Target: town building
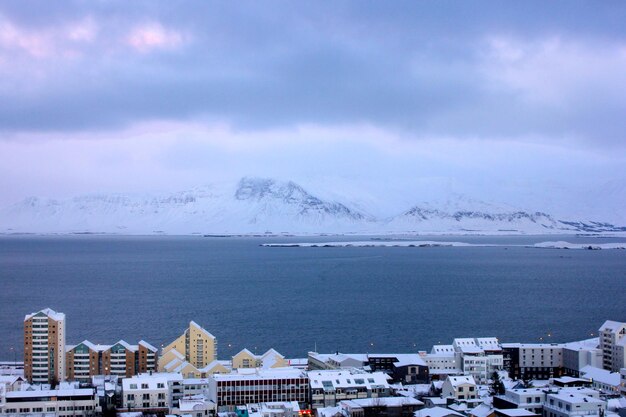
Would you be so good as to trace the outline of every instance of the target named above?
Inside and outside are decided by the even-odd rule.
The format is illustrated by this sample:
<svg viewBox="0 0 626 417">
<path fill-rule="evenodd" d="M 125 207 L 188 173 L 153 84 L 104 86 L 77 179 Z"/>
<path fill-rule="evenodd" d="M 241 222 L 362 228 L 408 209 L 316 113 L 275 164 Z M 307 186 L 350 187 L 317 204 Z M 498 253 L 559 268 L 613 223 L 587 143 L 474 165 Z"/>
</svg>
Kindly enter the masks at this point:
<svg viewBox="0 0 626 417">
<path fill-rule="evenodd" d="M 541 415 L 543 411 L 543 404 L 545 403 L 546 395 L 546 390 L 543 388 L 520 388 L 516 389 L 507 389 L 503 395 L 497 395 L 493 397 L 493 406 L 498 409 L 525 409 L 533 413 Z"/>
<path fill-rule="evenodd" d="M 477 399 L 477 386 L 473 377 L 469 375 L 462 375 L 460 376 L 448 376 L 442 386 L 442 392 L 441 394 L 443 398 L 451 398 L 455 401 L 465 401 Z"/>
<path fill-rule="evenodd" d="M 595 416 L 600 417 L 604 416 L 606 409 L 606 402 L 594 397 L 564 392 L 560 392 L 556 394 L 548 394 L 544 405 L 543 412 L 543 417 L 569 417 L 586 416 L 590 417 Z"/>
<path fill-rule="evenodd" d="M 301 409 L 297 401 L 290 401 L 288 402 L 269 402 L 253 404 L 248 404 L 236 407 L 236 413 L 237 417 L 311 417 L 310 410 Z"/>
<path fill-rule="evenodd" d="M 212 374 L 221 373 L 228 373 L 231 371 L 230 366 L 230 361 L 222 361 L 214 360 L 202 368 L 198 368 L 186 361 L 184 355 L 175 350 L 170 350 L 168 355 L 171 359 L 170 361 L 164 364 L 159 368 L 160 372 L 177 373 L 182 374 L 184 378 L 205 378 Z M 163 356 L 159 362 L 162 363 Z"/>
<path fill-rule="evenodd" d="M 617 372 L 612 372 L 600 368 L 589 366 L 587 366 L 581 369 L 581 378 L 588 379 L 591 383 L 591 387 L 607 395 L 620 395 L 620 374 Z"/>
<path fill-rule="evenodd" d="M 626 367 L 626 357 L 625 353 L 626 343 L 626 323 L 608 320 L 599 328 L 599 346 L 602 351 L 603 357 L 603 368 L 612 372 L 620 372 L 620 369 Z"/>
<path fill-rule="evenodd" d="M 430 375 L 433 379 L 444 379 L 450 375 L 470 375 L 479 383 L 487 383 L 493 373 L 504 368 L 504 360 L 503 351 L 496 337 L 488 337 L 486 338 L 456 338 L 451 345 L 435 345 L 429 354 L 421 352 L 421 356 L 428 366 Z"/>
<path fill-rule="evenodd" d="M 158 362 L 158 368 L 159 372 L 180 372 L 187 375 L 201 369 L 205 369 L 207 365 L 215 363 L 217 356 L 217 339 L 210 333 L 193 321 L 191 321 L 188 328 L 179 337 L 164 348 Z M 173 370 L 182 366 L 181 370 Z"/>
<path fill-rule="evenodd" d="M 128 378 L 122 379 L 122 408 L 131 412 L 140 412 L 148 414 L 168 413 L 171 408 L 183 397 L 183 379 L 180 374 L 170 373 L 155 373 L 151 374 L 141 374 Z"/>
<path fill-rule="evenodd" d="M 599 338 L 593 338 L 591 339 L 573 342 L 563 344 L 563 370 L 565 374 L 574 377 L 579 377 L 581 369 L 587 366 L 602 368 L 603 364 L 602 353 L 602 349 L 599 348 Z"/>
<path fill-rule="evenodd" d="M 295 401 L 304 409 L 309 402 L 309 378 L 304 371 L 291 368 L 284 368 L 266 369 L 254 368 L 252 369 L 239 369 L 229 374 L 215 374 L 208 377 L 209 383 L 209 392 L 210 400 L 215 401 L 218 411 L 234 411 L 236 406 L 252 403 Z"/>
<path fill-rule="evenodd" d="M 66 374 L 68 379 L 87 382 L 97 375 L 116 375 L 122 377 L 129 377 L 142 373 L 156 371 L 156 360 L 158 353 L 157 348 L 142 340 L 136 345 L 131 345 L 122 340 L 112 345 L 96 345 L 86 340 L 76 345 L 67 345 L 66 350 Z"/>
<path fill-rule="evenodd" d="M 289 364 L 285 357 L 274 349 L 270 349 L 262 355 L 257 355 L 246 349 L 244 349 L 232 357 L 232 370 L 243 368 L 262 368 L 266 369 L 287 367 Z"/>
<path fill-rule="evenodd" d="M 317 370 L 308 372 L 308 377 L 310 381 L 311 399 L 311 405 L 313 409 L 324 407 L 335 407 L 340 401 L 358 399 L 387 397 L 392 395 L 392 389 L 389 384 L 390 378 L 386 373 L 380 372 L 374 372 L 370 373 L 355 369 L 344 369 L 340 370 Z"/>
<path fill-rule="evenodd" d="M 327 416 L 332 417 L 338 415 L 345 417 L 378 417 L 382 416 L 391 417 L 413 417 L 416 411 L 422 408 L 424 404 L 420 401 L 416 399 L 408 397 L 382 397 L 380 398 L 369 398 L 340 401 L 336 407 L 331 407 L 316 409 L 318 416 Z"/>
<path fill-rule="evenodd" d="M 55 385 L 60 382 L 65 380 L 65 315 L 48 308 L 25 316 L 24 323 L 24 374 L 27 380 L 32 383 L 47 383 Z"/>
<path fill-rule="evenodd" d="M 183 334 L 164 348 L 163 349 L 162 356 L 159 361 L 159 369 L 162 363 L 167 363 L 170 359 L 168 355 L 170 351 L 175 351 L 183 355 L 185 360 L 197 368 L 201 368 L 217 359 L 217 339 L 210 333 L 193 321 L 191 321 L 188 327 Z"/>
<path fill-rule="evenodd" d="M 389 375 L 392 382 L 407 384 L 426 383 L 429 381 L 429 368 L 423 358 L 418 354 L 382 354 L 378 353 L 360 354 L 344 354 L 338 352 L 334 354 L 320 354 L 316 352 L 309 352 L 308 357 L 309 369 L 314 370 L 328 370 L 358 368 L 376 372 L 380 371 Z"/>
<path fill-rule="evenodd" d="M 540 379 L 547 380 L 551 378 L 558 377 L 564 374 L 563 363 L 563 346 L 559 344 L 535 344 L 507 343 L 502 345 L 505 365 L 510 377 L 514 379 Z"/>
<path fill-rule="evenodd" d="M 427 365 L 431 379 L 436 380 L 445 380 L 448 375 L 459 375 L 463 373 L 460 366 L 457 362 L 457 358 L 454 346 L 450 345 L 434 345 L 430 353 L 422 352 L 418 352 Z"/>
<path fill-rule="evenodd" d="M 99 415 L 101 411 L 95 389 L 90 388 L 86 389 L 73 389 L 43 390 L 15 391 L 6 393 L 6 397 L 4 406 L 0 415 L 29 417 L 35 415 L 44 416 L 49 415 L 57 417 L 90 417 Z"/>
</svg>

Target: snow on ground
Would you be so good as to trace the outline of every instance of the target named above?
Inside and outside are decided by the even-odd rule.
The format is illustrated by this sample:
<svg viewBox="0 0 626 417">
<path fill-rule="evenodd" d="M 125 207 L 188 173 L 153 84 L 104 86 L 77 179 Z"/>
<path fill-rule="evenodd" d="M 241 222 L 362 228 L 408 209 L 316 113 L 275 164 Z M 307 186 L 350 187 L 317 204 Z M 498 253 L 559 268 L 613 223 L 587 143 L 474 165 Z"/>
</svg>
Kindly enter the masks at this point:
<svg viewBox="0 0 626 417">
<path fill-rule="evenodd" d="M 534 247 L 540 248 L 563 249 L 586 249 L 590 250 L 609 249 L 626 249 L 626 242 L 600 243 L 602 244 L 594 243 L 571 243 L 563 241 L 556 241 L 554 242 L 548 241 L 535 244 Z"/>
</svg>

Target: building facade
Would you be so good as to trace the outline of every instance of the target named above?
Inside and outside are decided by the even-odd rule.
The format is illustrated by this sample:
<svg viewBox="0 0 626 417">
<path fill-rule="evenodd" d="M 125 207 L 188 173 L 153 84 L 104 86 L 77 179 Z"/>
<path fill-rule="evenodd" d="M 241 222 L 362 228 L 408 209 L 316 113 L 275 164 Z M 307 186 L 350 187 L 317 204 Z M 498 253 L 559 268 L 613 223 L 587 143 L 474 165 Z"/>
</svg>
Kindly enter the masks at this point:
<svg viewBox="0 0 626 417">
<path fill-rule="evenodd" d="M 6 402 L 0 415 L 15 416 L 52 415 L 56 417 L 92 417 L 100 414 L 100 409 L 95 389 L 88 389 L 37 390 L 33 391 L 17 391 L 6 393 Z"/>
<path fill-rule="evenodd" d="M 236 372 L 228 374 L 216 374 L 209 377 L 209 387 L 210 399 L 216 403 L 218 411 L 234 411 L 235 406 L 254 403 L 297 401 L 303 409 L 309 402 L 309 379 L 306 372 L 291 368 L 264 370 L 265 369 L 240 369 Z"/>
<path fill-rule="evenodd" d="M 49 383 L 54 385 L 65 380 L 65 315 L 48 308 L 38 312 L 26 315 L 24 321 L 24 374 L 27 380 L 32 383 Z"/>
<path fill-rule="evenodd" d="M 626 367 L 626 357 L 625 353 L 626 343 L 626 323 L 607 320 L 601 327 L 599 330 L 599 346 L 602 351 L 603 359 L 603 369 L 613 372 L 620 372 L 620 369 Z"/>
<path fill-rule="evenodd" d="M 158 363 L 158 368 L 160 372 L 165 371 L 166 365 L 170 364 L 174 361 L 187 362 L 197 369 L 204 368 L 213 362 L 217 359 L 217 339 L 210 333 L 193 321 L 191 321 L 188 327 L 183 334 L 164 348 Z"/>
<path fill-rule="evenodd" d="M 77 345 L 68 345 L 66 351 L 66 375 L 68 380 L 74 380 L 86 382 L 90 381 L 93 376 L 100 375 L 116 375 L 122 377 L 127 377 L 156 370 L 156 363 L 158 352 L 157 348 L 142 340 L 136 345 L 131 345 L 121 340 L 112 345 L 97 345 L 85 340 Z"/>
</svg>

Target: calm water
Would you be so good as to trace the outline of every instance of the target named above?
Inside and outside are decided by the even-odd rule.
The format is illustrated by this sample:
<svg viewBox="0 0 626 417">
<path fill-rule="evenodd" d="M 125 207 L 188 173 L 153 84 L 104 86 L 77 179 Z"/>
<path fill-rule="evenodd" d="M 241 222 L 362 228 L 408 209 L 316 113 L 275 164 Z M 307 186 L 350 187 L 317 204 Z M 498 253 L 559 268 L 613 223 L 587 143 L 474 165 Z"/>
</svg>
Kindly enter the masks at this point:
<svg viewBox="0 0 626 417">
<path fill-rule="evenodd" d="M 515 247 L 372 248 L 262 248 L 259 243 L 294 241 L 335 241 L 339 238 L 240 238 L 63 236 L 57 237 L 0 236 L 0 359 L 13 359 L 10 348 L 15 346 L 21 358 L 23 316 L 47 306 L 66 314 L 68 344 L 87 339 L 97 343 L 112 343 L 122 338 L 134 344 L 142 338 L 157 346 L 175 339 L 193 319 L 218 337 L 219 359 L 225 359 L 245 347 L 260 352 L 272 346 L 287 356 L 305 357 L 308 350 L 364 352 L 368 351 L 405 352 L 430 349 L 433 343 L 449 343 L 454 337 L 477 336 L 497 336 L 503 341 L 537 342 L 542 338 L 558 342 L 590 337 L 606 319 L 626 321 L 626 250 L 556 250 Z M 439 240 L 518 245 L 560 239 L 572 242 L 611 242 L 625 239 L 538 237 L 452 237 Z"/>
</svg>

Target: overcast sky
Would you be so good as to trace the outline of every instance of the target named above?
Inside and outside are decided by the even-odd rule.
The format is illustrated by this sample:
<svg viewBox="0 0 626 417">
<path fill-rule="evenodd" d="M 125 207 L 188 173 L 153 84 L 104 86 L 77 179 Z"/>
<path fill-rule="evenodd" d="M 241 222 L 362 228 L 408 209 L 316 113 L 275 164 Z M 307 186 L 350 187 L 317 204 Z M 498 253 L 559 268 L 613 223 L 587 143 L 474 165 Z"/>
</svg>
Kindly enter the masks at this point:
<svg viewBox="0 0 626 417">
<path fill-rule="evenodd" d="M 626 5 L 623 1 L 507 2 L 407 1 L 377 2 L 207 1 L 60 2 L 19 0 L 0 2 L 0 204 L 8 204 L 30 195 L 61 197 L 84 193 L 174 190 L 251 175 L 293 179 L 306 185 L 362 183 L 383 190 L 390 182 L 413 190 L 421 184 L 453 184 L 454 191 L 502 200 L 520 191 L 549 196 L 555 188 L 610 190 L 623 197 L 626 172 Z M 577 194 L 582 204 L 593 204 L 583 195 Z"/>
</svg>

